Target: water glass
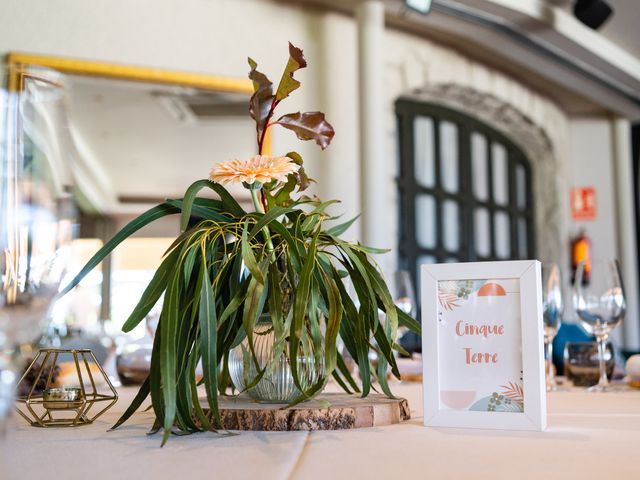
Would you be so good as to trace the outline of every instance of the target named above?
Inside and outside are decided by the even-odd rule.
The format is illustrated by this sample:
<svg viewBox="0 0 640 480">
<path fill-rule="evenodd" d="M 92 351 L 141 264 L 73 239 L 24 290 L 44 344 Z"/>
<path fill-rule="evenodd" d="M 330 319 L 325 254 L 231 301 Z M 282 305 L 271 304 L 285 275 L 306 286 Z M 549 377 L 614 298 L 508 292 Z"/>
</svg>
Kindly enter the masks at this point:
<svg viewBox="0 0 640 480">
<path fill-rule="evenodd" d="M 595 260 L 591 262 L 581 262 L 577 269 L 573 295 L 574 305 L 582 325 L 588 333 L 595 336 L 598 345 L 599 379 L 598 384 L 590 388 L 589 391 L 596 392 L 607 391 L 609 383 L 606 373 L 606 343 L 611 331 L 621 323 L 626 313 L 626 302 L 618 260 Z"/>
</svg>

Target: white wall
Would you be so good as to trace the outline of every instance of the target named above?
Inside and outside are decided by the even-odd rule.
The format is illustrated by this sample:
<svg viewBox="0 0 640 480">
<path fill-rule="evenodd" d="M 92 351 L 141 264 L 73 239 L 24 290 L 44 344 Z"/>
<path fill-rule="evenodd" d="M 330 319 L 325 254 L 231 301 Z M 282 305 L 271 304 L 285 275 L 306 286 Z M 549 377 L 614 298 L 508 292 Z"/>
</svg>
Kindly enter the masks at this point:
<svg viewBox="0 0 640 480">
<path fill-rule="evenodd" d="M 581 187 L 596 187 L 597 216 L 594 220 L 580 221 L 572 220 L 569 225 L 571 234 L 577 234 L 579 230 L 584 228 L 587 234 L 592 239 L 592 256 L 598 258 L 618 258 L 618 242 L 616 228 L 616 216 L 614 184 L 614 161 L 613 156 L 611 123 L 608 118 L 575 118 L 570 123 L 570 140 L 571 150 L 569 180 L 570 186 Z M 570 192 L 566 192 L 566 201 L 569 202 Z"/>
</svg>

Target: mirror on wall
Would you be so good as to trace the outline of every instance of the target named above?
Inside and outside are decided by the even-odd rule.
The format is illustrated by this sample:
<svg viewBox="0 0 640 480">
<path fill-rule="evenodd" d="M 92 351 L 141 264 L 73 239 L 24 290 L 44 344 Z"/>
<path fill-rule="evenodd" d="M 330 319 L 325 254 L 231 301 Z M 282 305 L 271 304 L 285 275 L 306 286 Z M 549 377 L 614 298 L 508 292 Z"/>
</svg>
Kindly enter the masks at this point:
<svg viewBox="0 0 640 480">
<path fill-rule="evenodd" d="M 167 198 L 179 198 L 194 180 L 206 177 L 215 163 L 233 158 L 247 158 L 255 153 L 253 123 L 248 114 L 248 101 L 253 88 L 249 80 L 111 64 L 93 61 L 75 60 L 24 54 L 8 54 L 5 63 L 15 72 L 27 72 L 45 67 L 60 72 L 65 87 L 68 126 L 74 149 L 75 175 L 79 190 L 80 207 L 83 211 L 117 217 L 131 217 Z M 233 192 L 241 199 L 249 196 L 240 188 Z M 20 79 L 8 80 L 19 84 Z"/>
<path fill-rule="evenodd" d="M 52 125 L 64 125 L 65 153 L 72 161 L 76 192 L 75 198 L 80 214 L 79 237 L 72 244 L 72 256 L 65 283 L 71 279 L 94 253 L 117 231 L 136 216 L 168 198 L 181 198 L 188 186 L 196 180 L 206 178 L 215 163 L 235 158 L 248 158 L 255 154 L 255 125 L 248 113 L 252 84 L 246 79 L 224 78 L 207 75 L 24 54 L 10 54 L 5 58 L 10 88 L 27 88 L 30 75 L 45 68 L 56 73 L 65 93 L 63 122 L 52 120 Z M 165 251 L 179 231 L 179 216 L 169 216 L 143 229 L 125 243 L 53 309 L 49 335 L 57 341 L 74 342 L 79 335 L 83 344 L 92 336 L 104 343 L 105 336 L 122 342 L 120 328 L 159 264 Z M 231 186 L 231 193 L 248 207 L 251 201 L 244 188 Z M 146 332 L 142 325 L 132 336 L 141 338 Z M 96 351 L 101 348 L 97 343 L 93 347 Z"/>
</svg>

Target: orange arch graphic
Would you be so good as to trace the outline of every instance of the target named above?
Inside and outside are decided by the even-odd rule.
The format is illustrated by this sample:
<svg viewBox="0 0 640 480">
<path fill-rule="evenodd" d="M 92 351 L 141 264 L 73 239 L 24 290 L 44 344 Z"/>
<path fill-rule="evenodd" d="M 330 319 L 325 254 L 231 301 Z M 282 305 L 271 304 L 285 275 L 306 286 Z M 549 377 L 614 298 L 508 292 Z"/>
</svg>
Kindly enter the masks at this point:
<svg viewBox="0 0 640 480">
<path fill-rule="evenodd" d="M 506 292 L 504 288 L 500 285 L 496 283 L 487 283 L 481 287 L 478 291 L 477 296 L 505 296 Z"/>
</svg>

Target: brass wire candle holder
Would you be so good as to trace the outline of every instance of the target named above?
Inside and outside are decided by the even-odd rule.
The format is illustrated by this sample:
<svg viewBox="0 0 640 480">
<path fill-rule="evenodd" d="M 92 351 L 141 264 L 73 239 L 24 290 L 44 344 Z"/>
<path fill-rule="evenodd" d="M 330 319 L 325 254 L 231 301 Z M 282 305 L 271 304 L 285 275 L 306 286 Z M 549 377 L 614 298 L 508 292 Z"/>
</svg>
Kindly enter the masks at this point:
<svg viewBox="0 0 640 480">
<path fill-rule="evenodd" d="M 18 385 L 22 384 L 31 372 L 37 372 L 27 395 L 18 396 L 16 408 L 19 414 L 33 426 L 40 427 L 73 427 L 92 423 L 117 402 L 118 396 L 106 373 L 100 365 L 90 349 L 65 349 L 47 348 L 40 350 L 23 375 Z M 72 385 L 59 385 L 54 376 L 55 369 L 65 357 L 71 357 L 75 379 Z M 94 373 L 98 373 L 104 378 L 104 386 L 94 378 Z M 110 402 L 100 410 L 93 406 L 102 402 Z M 92 372 L 91 365 L 95 365 L 99 372 Z M 41 380 L 46 377 L 46 381 L 42 385 Z M 44 388 L 37 388 L 41 384 Z"/>
</svg>

